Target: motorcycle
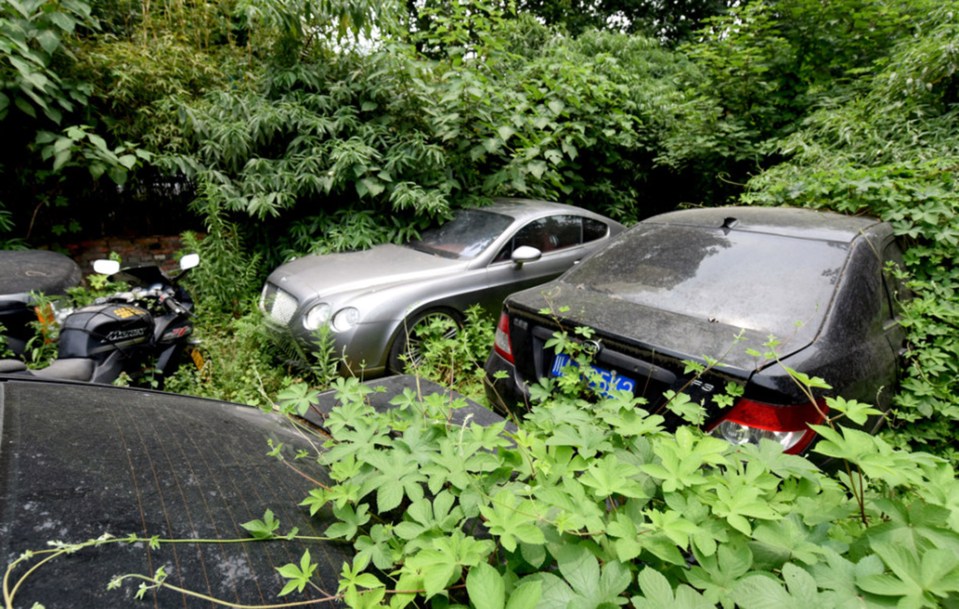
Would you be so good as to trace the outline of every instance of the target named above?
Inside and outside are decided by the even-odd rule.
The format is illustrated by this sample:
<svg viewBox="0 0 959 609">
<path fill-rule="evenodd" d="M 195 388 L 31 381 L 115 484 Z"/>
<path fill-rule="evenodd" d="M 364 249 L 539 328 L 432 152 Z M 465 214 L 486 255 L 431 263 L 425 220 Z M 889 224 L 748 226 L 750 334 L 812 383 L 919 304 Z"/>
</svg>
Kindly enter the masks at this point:
<svg viewBox="0 0 959 609">
<path fill-rule="evenodd" d="M 182 355 L 189 354 L 198 368 L 202 366 L 202 357 L 194 347 L 192 318 L 193 302 L 189 293 L 178 283 L 187 272 L 199 264 L 199 255 L 191 254 L 180 259 L 180 273 L 170 279 L 158 266 L 146 266 L 121 269 L 117 261 L 97 260 L 93 264 L 95 272 L 110 276 L 110 281 L 123 281 L 132 289 L 97 299 L 92 305 L 57 313 L 60 326 L 56 360 L 44 368 L 28 370 L 21 360 L 0 360 L 0 373 L 18 373 L 44 378 L 53 378 L 98 383 L 112 383 L 124 373 L 136 378 L 143 370 L 152 370 L 152 378 L 157 386 L 162 387 L 163 379 L 176 368 Z"/>
</svg>

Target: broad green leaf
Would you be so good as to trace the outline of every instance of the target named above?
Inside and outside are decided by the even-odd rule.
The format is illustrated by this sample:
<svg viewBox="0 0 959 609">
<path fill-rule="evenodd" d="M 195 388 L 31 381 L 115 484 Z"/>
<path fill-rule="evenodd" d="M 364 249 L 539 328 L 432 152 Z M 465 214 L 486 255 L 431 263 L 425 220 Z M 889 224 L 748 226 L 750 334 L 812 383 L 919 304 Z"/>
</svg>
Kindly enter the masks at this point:
<svg viewBox="0 0 959 609">
<path fill-rule="evenodd" d="M 675 565 L 686 565 L 686 559 L 684 555 L 672 540 L 664 534 L 660 533 L 653 533 L 640 536 L 639 541 L 643 549 L 662 560 Z"/>
<path fill-rule="evenodd" d="M 18 96 L 14 98 L 14 103 L 18 109 L 20 109 L 23 113 L 32 118 L 36 118 L 36 112 L 32 106 L 23 98 Z"/>
<path fill-rule="evenodd" d="M 680 584 L 674 592 L 673 586 L 664 575 L 649 567 L 645 567 L 638 576 L 638 580 L 643 596 L 631 598 L 631 602 L 636 609 L 714 609 L 715 605 L 707 600 L 701 595 L 685 584 Z"/>
<path fill-rule="evenodd" d="M 863 593 L 856 585 L 858 579 L 881 574 L 884 569 L 882 562 L 877 556 L 871 555 L 854 564 L 835 551 L 823 547 L 822 552 L 827 562 L 811 566 L 811 572 L 819 587 L 826 592 L 821 593 L 824 599 L 830 599 L 833 606 L 840 608 L 864 606 Z"/>
<path fill-rule="evenodd" d="M 137 159 L 136 155 L 130 154 L 119 156 L 118 161 L 121 165 L 127 169 L 132 169 L 136 165 Z"/>
<path fill-rule="evenodd" d="M 70 151 L 75 144 L 74 140 L 68 137 L 58 137 L 53 145 L 53 150 L 58 153 L 65 151 Z"/>
<path fill-rule="evenodd" d="M 482 141 L 482 146 L 476 150 L 477 154 L 470 154 L 474 161 L 482 157 L 484 152 L 492 154 L 497 152 L 502 148 L 504 141 L 499 138 L 487 138 Z"/>
<path fill-rule="evenodd" d="M 470 600 L 475 609 L 505 609 L 506 587 L 503 578 L 498 571 L 487 563 L 482 563 L 470 569 L 467 576 L 466 585 Z"/>
<path fill-rule="evenodd" d="M 540 179 L 548 169 L 546 162 L 539 160 L 529 162 L 526 166 L 526 170 L 537 179 Z"/>
<path fill-rule="evenodd" d="M 596 498 L 603 499 L 616 495 L 634 498 L 647 497 L 641 484 L 633 479 L 640 473 L 638 469 L 631 465 L 620 461 L 614 455 L 608 454 L 597 461 L 593 461 L 590 467 L 580 477 L 580 482 L 591 489 Z"/>
<path fill-rule="evenodd" d="M 687 548 L 691 537 L 701 532 L 700 526 L 684 518 L 681 513 L 671 510 L 663 512 L 656 510 L 649 510 L 644 513 L 649 519 L 649 524 L 642 528 L 665 534 L 678 548 Z"/>
<path fill-rule="evenodd" d="M 68 33 L 73 33 L 77 23 L 75 19 L 63 12 L 54 10 L 54 11 L 47 13 L 47 18 L 49 19 L 62 30 Z"/>
<path fill-rule="evenodd" d="M 44 30 L 39 33 L 36 38 L 37 41 L 47 54 L 53 54 L 60 45 L 60 37 L 54 32 L 50 30 Z"/>
<path fill-rule="evenodd" d="M 540 572 L 523 579 L 523 581 L 538 582 L 541 587 L 541 597 L 536 609 L 541 609 L 566 608 L 571 606 L 570 603 L 577 601 L 577 596 L 563 579 L 553 573 L 547 572 Z"/>
<path fill-rule="evenodd" d="M 568 545 L 560 549 L 556 558 L 560 573 L 573 592 L 573 607 L 601 607 L 618 605 L 621 593 L 629 586 L 631 579 L 629 571 L 622 563 L 615 561 L 608 562 L 600 568 L 599 562 L 584 546 Z"/>
<path fill-rule="evenodd" d="M 379 180 L 372 178 L 363 178 L 356 183 L 356 192 L 362 197 L 368 195 L 375 197 L 382 193 L 385 189 L 385 185 Z"/>
<path fill-rule="evenodd" d="M 378 524 L 371 527 L 369 535 L 362 535 L 357 538 L 354 545 L 358 556 L 362 555 L 368 557 L 378 569 L 385 571 L 391 569 L 399 551 L 394 551 L 390 545 L 393 536 L 385 526 Z"/>
<path fill-rule="evenodd" d="M 497 128 L 497 133 L 502 142 L 507 142 L 516 132 L 512 127 L 504 125 Z"/>
<path fill-rule="evenodd" d="M 333 538 L 339 538 L 352 539 L 356 534 L 360 527 L 366 524 L 370 518 L 368 505 L 364 503 L 357 506 L 355 510 L 352 505 L 334 506 L 333 511 L 334 516 L 340 521 L 329 526 L 326 531 L 327 536 Z"/>
<path fill-rule="evenodd" d="M 664 492 L 671 492 L 688 487 L 704 484 L 708 481 L 702 467 L 709 465 L 714 465 L 725 462 L 724 453 L 730 450 L 729 443 L 721 439 L 705 436 L 696 437 L 688 427 L 680 427 L 675 433 L 675 440 L 664 439 L 654 443 L 654 450 L 659 459 L 659 463 L 652 463 L 641 466 L 641 470 L 656 478 L 661 479 Z"/>
<path fill-rule="evenodd" d="M 732 593 L 739 580 L 748 573 L 753 565 L 753 556 L 749 547 L 744 541 L 737 539 L 736 541 L 723 544 L 718 547 L 716 552 L 707 556 L 699 552 L 695 553 L 697 564 L 690 568 L 686 578 L 689 584 L 703 591 L 704 597 L 714 603 L 721 603 L 725 606 L 732 602 Z"/>
<path fill-rule="evenodd" d="M 72 150 L 68 149 L 56 153 L 54 158 L 53 169 L 54 171 L 58 171 L 64 167 L 72 158 Z"/>
<path fill-rule="evenodd" d="M 254 539 L 264 540 L 273 538 L 280 525 L 279 521 L 275 518 L 274 514 L 271 510 L 267 509 L 264 514 L 263 518 L 250 521 L 241 524 L 241 527 L 248 531 Z"/>
<path fill-rule="evenodd" d="M 289 564 L 276 568 L 277 572 L 288 581 L 284 588 L 280 591 L 279 596 L 283 596 L 294 591 L 302 592 L 319 565 L 312 562 L 310 555 L 309 550 L 305 550 L 301 557 L 299 565 L 293 564 Z"/>
<path fill-rule="evenodd" d="M 109 149 L 105 139 L 98 135 L 91 133 L 87 136 L 90 143 L 102 154 L 107 155 L 108 158 L 113 158 L 113 153 Z"/>
<path fill-rule="evenodd" d="M 959 591 L 959 557 L 947 550 L 931 550 L 919 556 L 915 550 L 889 543 L 876 541 L 870 545 L 892 573 L 865 576 L 856 581 L 859 587 L 868 592 L 882 596 L 901 597 L 900 604 L 908 604 L 914 606 L 926 606 L 934 598 L 944 598 Z"/>
<path fill-rule="evenodd" d="M 838 396 L 826 398 L 826 403 L 830 410 L 842 415 L 857 425 L 865 425 L 868 417 L 881 415 L 882 411 L 869 404 L 860 402 L 853 400 L 847 400 Z"/>
<path fill-rule="evenodd" d="M 533 501 L 523 501 L 505 490 L 500 492 L 492 499 L 492 506 L 481 506 L 480 510 L 487 523 L 490 533 L 499 537 L 499 542 L 506 549 L 511 552 L 515 550 L 518 542 L 533 544 L 541 544 L 546 541 L 542 531 L 537 524 L 538 519 L 536 515 L 537 509 Z"/>
<path fill-rule="evenodd" d="M 827 535 L 828 527 L 822 527 L 816 530 L 812 530 L 803 524 L 798 516 L 793 513 L 781 520 L 767 521 L 757 524 L 752 535 L 755 541 L 764 545 L 767 552 L 772 551 L 780 554 L 783 560 L 798 560 L 810 565 L 820 561 L 820 550 L 827 541 Z"/>
<path fill-rule="evenodd" d="M 523 581 L 511 592 L 507 603 L 505 609 L 529 609 L 537 606 L 542 597 L 542 581 L 530 580 L 532 581 Z"/>
<path fill-rule="evenodd" d="M 588 552 L 583 546 L 569 545 L 563 547 L 556 558 L 560 573 L 576 593 L 586 596 L 593 596 L 598 588 L 600 576 L 600 567 L 597 559 Z"/>
<path fill-rule="evenodd" d="M 768 575 L 762 574 L 754 574 L 746 577 L 739 582 L 733 592 L 733 596 L 738 606 L 744 609 L 808 609 L 808 607 L 800 608 L 791 597 L 789 593 L 779 581 Z"/>
</svg>

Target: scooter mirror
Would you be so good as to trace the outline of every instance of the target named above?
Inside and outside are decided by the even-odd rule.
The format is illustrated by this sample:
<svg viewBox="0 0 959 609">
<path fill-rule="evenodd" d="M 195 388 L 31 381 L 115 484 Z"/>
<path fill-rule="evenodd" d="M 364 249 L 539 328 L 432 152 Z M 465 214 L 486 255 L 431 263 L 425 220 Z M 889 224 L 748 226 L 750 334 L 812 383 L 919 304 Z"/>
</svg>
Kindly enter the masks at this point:
<svg viewBox="0 0 959 609">
<path fill-rule="evenodd" d="M 195 267 L 199 264 L 200 258 L 198 254 L 194 253 L 186 255 L 181 258 L 179 263 L 180 269 L 184 271 Z"/>
<path fill-rule="evenodd" d="M 94 272 L 105 275 L 112 275 L 120 271 L 120 263 L 114 260 L 102 259 L 98 259 L 93 262 Z"/>
</svg>

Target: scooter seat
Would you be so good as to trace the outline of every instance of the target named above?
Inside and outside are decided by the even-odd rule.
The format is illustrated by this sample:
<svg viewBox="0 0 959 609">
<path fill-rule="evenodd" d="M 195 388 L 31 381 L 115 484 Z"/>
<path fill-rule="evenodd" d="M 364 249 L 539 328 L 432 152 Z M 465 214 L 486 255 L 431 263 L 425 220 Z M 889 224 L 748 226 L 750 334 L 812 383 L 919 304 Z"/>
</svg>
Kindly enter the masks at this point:
<svg viewBox="0 0 959 609">
<path fill-rule="evenodd" d="M 22 361 L 14 359 L 4 359 L 0 361 L 0 373 L 4 373 L 21 372 L 27 370 L 26 365 Z"/>
<path fill-rule="evenodd" d="M 38 377 L 45 378 L 52 378 L 83 381 L 88 382 L 92 380 L 95 368 L 95 363 L 92 359 L 82 358 L 70 358 L 68 359 L 58 359 L 45 368 L 32 370 L 32 374 Z"/>
</svg>

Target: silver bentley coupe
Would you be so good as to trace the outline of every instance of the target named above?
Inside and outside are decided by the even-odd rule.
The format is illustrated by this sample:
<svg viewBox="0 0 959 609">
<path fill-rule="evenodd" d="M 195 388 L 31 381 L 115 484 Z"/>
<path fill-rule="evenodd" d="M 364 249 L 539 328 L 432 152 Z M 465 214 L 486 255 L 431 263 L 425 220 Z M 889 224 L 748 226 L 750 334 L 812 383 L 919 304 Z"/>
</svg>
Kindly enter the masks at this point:
<svg viewBox="0 0 959 609">
<path fill-rule="evenodd" d="M 610 238 L 624 229 L 618 222 L 581 208 L 563 204 L 529 200 L 501 199 L 486 207 L 458 210 L 449 222 L 422 233 L 421 238 L 403 245 L 388 244 L 357 252 L 306 256 L 281 265 L 269 275 L 259 303 L 269 328 L 311 350 L 320 333 L 329 332 L 335 354 L 341 358 L 340 372 L 372 378 L 388 372 L 402 372 L 407 362 L 416 362 L 419 356 L 418 331 L 439 318 L 462 324 L 465 309 L 477 304 L 495 314 L 508 294 L 551 280 L 606 244 Z"/>
</svg>

